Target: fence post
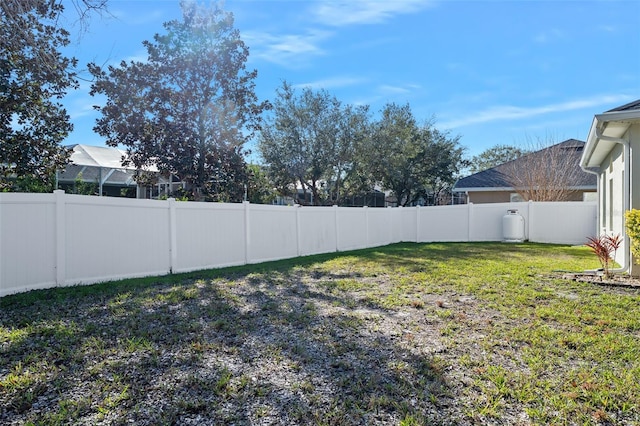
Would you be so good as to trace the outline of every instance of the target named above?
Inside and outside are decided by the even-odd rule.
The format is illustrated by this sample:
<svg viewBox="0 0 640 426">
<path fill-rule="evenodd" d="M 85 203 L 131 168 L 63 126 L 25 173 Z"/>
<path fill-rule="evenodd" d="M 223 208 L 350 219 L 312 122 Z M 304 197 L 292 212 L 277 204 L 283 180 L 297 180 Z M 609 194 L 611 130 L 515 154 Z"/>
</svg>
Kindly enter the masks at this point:
<svg viewBox="0 0 640 426">
<path fill-rule="evenodd" d="M 388 232 L 388 238 L 386 242 L 387 245 L 396 242 L 395 239 L 395 226 L 394 215 L 391 206 L 387 206 L 387 215 L 386 224 Z"/>
<path fill-rule="evenodd" d="M 530 241 L 531 236 L 531 232 L 533 219 L 534 215 L 533 212 L 534 208 L 534 202 L 530 199 L 527 204 L 528 215 L 528 219 L 526 222 L 526 228 L 525 226 L 526 232 L 525 239 Z"/>
<path fill-rule="evenodd" d="M 472 241 L 473 213 L 473 203 L 469 201 L 468 206 L 468 213 L 467 211 L 468 217 L 468 227 L 467 242 L 471 242 Z"/>
<path fill-rule="evenodd" d="M 299 204 L 295 204 L 294 206 L 296 214 L 295 213 L 296 223 L 296 236 L 297 252 L 297 256 L 300 257 L 301 255 L 301 240 L 302 236 L 300 218 L 300 214 L 301 209 Z"/>
<path fill-rule="evenodd" d="M 3 280 L 3 275 L 2 271 L 3 267 L 3 260 L 2 245 L 0 242 L 0 298 L 2 295 L 2 288 L 4 287 Z M 1 243 L 2 231 L 2 226 L 3 222 L 2 218 L 3 206 L 2 207 L 3 196 L 1 192 L 0 195 L 0 241 Z"/>
<path fill-rule="evenodd" d="M 64 286 L 66 282 L 66 209 L 65 190 L 54 190 L 55 200 L 56 207 L 55 205 L 56 247 L 56 286 Z"/>
<path fill-rule="evenodd" d="M 418 205 L 415 207 L 416 211 L 416 243 L 420 243 L 419 234 L 421 224 L 420 213 L 420 205 Z"/>
<path fill-rule="evenodd" d="M 338 205 L 333 205 L 334 213 L 334 220 L 335 228 L 334 226 L 335 234 L 335 251 L 338 252 L 339 250 L 339 228 L 338 230 L 339 214 Z"/>
<path fill-rule="evenodd" d="M 244 211 L 244 242 L 245 264 L 249 264 L 251 259 L 250 254 L 250 203 L 247 201 L 243 201 Z"/>
<path fill-rule="evenodd" d="M 363 207 L 365 214 L 365 235 L 366 237 L 365 244 L 368 249 L 370 246 L 369 225 L 369 221 L 368 206 L 363 206 Z"/>
<path fill-rule="evenodd" d="M 176 271 L 178 254 L 177 251 L 177 231 L 176 206 L 176 202 L 175 198 L 168 198 L 169 214 L 170 248 L 169 247 L 170 253 L 170 273 L 172 274 Z"/>
<path fill-rule="evenodd" d="M 399 206 L 395 209 L 392 208 L 393 213 L 392 216 L 392 223 L 394 227 L 394 243 L 403 242 L 404 231 L 402 219 L 403 217 L 401 206 Z"/>
</svg>

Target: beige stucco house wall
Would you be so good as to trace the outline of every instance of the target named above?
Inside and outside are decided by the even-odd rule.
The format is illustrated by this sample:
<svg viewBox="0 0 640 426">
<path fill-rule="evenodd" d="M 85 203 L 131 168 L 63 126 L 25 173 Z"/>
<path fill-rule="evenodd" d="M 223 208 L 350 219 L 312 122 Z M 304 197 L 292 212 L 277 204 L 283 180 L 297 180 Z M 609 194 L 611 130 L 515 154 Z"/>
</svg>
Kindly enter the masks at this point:
<svg viewBox="0 0 640 426">
<path fill-rule="evenodd" d="M 484 191 L 480 190 L 470 190 L 466 192 L 468 202 L 476 204 L 483 203 L 503 203 L 523 201 L 521 197 L 515 192 L 513 188 L 506 188 L 501 190 Z M 578 190 L 570 195 L 566 201 L 593 201 L 596 193 L 595 189 L 587 189 L 585 190 Z"/>
<path fill-rule="evenodd" d="M 640 100 L 638 100 L 595 116 L 590 131 L 581 162 L 582 169 L 598 174 L 598 229 L 593 231 L 600 234 L 620 235 L 625 237 L 623 245 L 616 255 L 616 261 L 622 266 L 621 270 L 640 277 L 640 259 L 633 259 L 630 250 L 630 243 L 625 231 L 624 212 L 630 209 L 640 209 Z"/>
</svg>

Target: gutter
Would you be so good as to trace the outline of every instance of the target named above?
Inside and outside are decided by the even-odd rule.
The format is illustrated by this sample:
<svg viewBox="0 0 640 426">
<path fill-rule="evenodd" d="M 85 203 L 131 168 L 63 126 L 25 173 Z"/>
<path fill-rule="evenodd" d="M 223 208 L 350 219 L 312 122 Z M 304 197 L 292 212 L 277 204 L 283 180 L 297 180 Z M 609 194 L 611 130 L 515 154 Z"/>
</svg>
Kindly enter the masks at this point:
<svg viewBox="0 0 640 426">
<path fill-rule="evenodd" d="M 630 141 L 620 138 L 612 137 L 603 135 L 601 130 L 597 127 L 596 127 L 595 131 L 597 139 L 612 142 L 623 145 L 624 165 L 623 199 L 623 210 L 625 212 L 630 210 L 630 189 L 631 185 L 630 172 Z M 628 271 L 630 267 L 630 239 L 627 233 L 624 231 L 624 239 L 625 245 L 623 266 L 620 268 L 610 270 L 610 272 L 617 273 L 623 273 Z M 587 171 L 584 166 L 583 170 L 591 173 L 595 173 L 592 171 Z"/>
</svg>

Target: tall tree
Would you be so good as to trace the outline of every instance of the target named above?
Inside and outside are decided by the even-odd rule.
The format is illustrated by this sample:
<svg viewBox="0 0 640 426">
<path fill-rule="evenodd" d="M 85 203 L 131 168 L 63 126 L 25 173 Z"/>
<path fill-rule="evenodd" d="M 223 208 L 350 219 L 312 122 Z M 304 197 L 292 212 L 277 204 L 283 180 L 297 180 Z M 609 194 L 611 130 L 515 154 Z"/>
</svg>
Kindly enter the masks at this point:
<svg viewBox="0 0 640 426">
<path fill-rule="evenodd" d="M 73 69 L 77 60 L 62 55 L 60 49 L 69 43 L 69 32 L 57 26 L 56 20 L 64 9 L 59 2 L 44 0 L 7 0 L 0 3 L 0 190 L 50 190 L 55 170 L 66 165 L 69 152 L 59 144 L 72 129 L 67 112 L 57 100 L 63 97 L 68 89 L 77 87 L 77 80 Z"/>
<path fill-rule="evenodd" d="M 305 87 L 299 95 L 292 86 L 284 82 L 282 87 L 278 89 L 272 116 L 268 118 L 260 134 L 259 148 L 274 183 L 283 195 L 292 195 L 299 185 L 314 205 L 336 204 L 344 192 L 354 167 L 353 159 L 356 145 L 365 135 L 368 121 L 368 112 L 367 107 L 342 106 L 340 102 L 325 90 L 316 91 Z"/>
<path fill-rule="evenodd" d="M 529 151 L 523 148 L 510 145 L 499 144 L 485 150 L 471 159 L 470 162 L 469 173 L 477 173 L 508 162 L 516 159 L 528 153 Z"/>
<path fill-rule="evenodd" d="M 141 170 L 156 166 L 163 173 L 175 175 L 188 184 L 193 199 L 228 201 L 242 201 L 247 177 L 244 145 L 258 128 L 260 114 L 269 104 L 258 102 L 254 91 L 257 71 L 247 71 L 245 66 L 249 51 L 235 28 L 232 14 L 224 11 L 216 6 L 209 8 L 190 2 L 182 2 L 183 19 L 164 23 L 166 34 L 156 34 L 153 41 L 142 42 L 149 54 L 146 62 L 121 62 L 118 67 L 111 66 L 105 71 L 93 63 L 89 68 L 95 79 L 91 94 L 104 93 L 108 98 L 106 105 L 98 108 L 103 115 L 97 120 L 96 131 L 106 138 L 109 146 L 125 145 L 130 162 Z"/>
<path fill-rule="evenodd" d="M 58 101 L 69 90 L 77 87 L 75 68 L 76 59 L 63 56 L 59 50 L 69 43 L 69 32 L 60 26 L 61 16 L 64 10 L 63 0 L 3 0 L 0 4 L 0 190 L 33 191 L 50 191 L 53 186 L 54 171 L 66 165 L 69 153 L 60 143 L 72 129 L 68 114 Z M 106 11 L 106 0 L 72 0 L 66 3 L 71 4 L 78 15 L 77 23 L 86 29 L 92 12 L 100 13 Z"/>
<path fill-rule="evenodd" d="M 246 190 L 247 200 L 252 203 L 259 204 L 270 204 L 276 199 L 277 193 L 267 174 L 260 165 L 252 164 L 248 164 L 248 184 Z"/>
<path fill-rule="evenodd" d="M 371 149 L 367 150 L 369 168 L 375 179 L 385 188 L 390 190 L 397 199 L 398 205 L 405 206 L 450 187 L 454 182 L 461 168 L 465 164 L 463 158 L 463 149 L 459 145 L 459 137 L 452 138 L 436 129 L 429 123 L 422 126 L 418 125 L 408 105 L 400 106 L 392 103 L 385 106 L 382 111 L 382 117 L 373 127 L 371 142 Z"/>
</svg>

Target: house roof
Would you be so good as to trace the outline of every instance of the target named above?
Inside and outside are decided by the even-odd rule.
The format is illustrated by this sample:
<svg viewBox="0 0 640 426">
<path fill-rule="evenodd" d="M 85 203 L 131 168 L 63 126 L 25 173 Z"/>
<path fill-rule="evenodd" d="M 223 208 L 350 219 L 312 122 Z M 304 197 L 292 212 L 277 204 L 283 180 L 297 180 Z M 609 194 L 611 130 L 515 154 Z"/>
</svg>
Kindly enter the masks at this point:
<svg viewBox="0 0 640 426">
<path fill-rule="evenodd" d="M 77 144 L 71 146 L 72 152 L 69 160 L 71 164 L 82 166 L 88 166 L 118 169 L 130 169 L 135 170 L 135 167 L 129 166 L 125 168 L 122 164 L 122 159 L 126 157 L 126 153 L 118 148 L 94 146 L 88 145 Z"/>
<path fill-rule="evenodd" d="M 97 182 L 101 180 L 103 184 L 109 184 L 130 186 L 135 184 L 135 165 L 122 166 L 122 160 L 126 155 L 125 151 L 115 148 L 77 144 L 69 146 L 72 150 L 69 160 L 69 165 L 62 171 L 58 173 L 58 179 L 62 182 L 70 182 L 76 179 L 81 175 L 84 182 Z M 157 169 L 149 167 L 149 171 L 156 171 Z"/>
<path fill-rule="evenodd" d="M 640 99 L 599 114 L 595 115 L 590 129 L 586 145 L 581 159 L 580 164 L 583 169 L 587 169 L 600 166 L 610 151 L 614 148 L 617 143 L 616 139 L 621 138 L 627 131 L 632 124 L 640 122 Z"/>
<path fill-rule="evenodd" d="M 640 99 L 612 109 L 606 112 L 611 112 L 630 111 L 639 110 L 640 108 Z"/>
<path fill-rule="evenodd" d="M 560 148 L 573 158 L 576 170 L 576 173 L 570 173 L 574 180 L 570 185 L 571 188 L 578 189 L 596 189 L 597 185 L 596 176 L 585 172 L 580 169 L 580 160 L 585 142 L 574 139 L 569 139 L 565 141 L 526 155 L 519 158 L 471 175 L 460 179 L 454 186 L 453 191 L 460 192 L 489 191 L 506 191 L 513 190 L 512 178 L 511 177 L 514 170 L 525 168 L 533 162 L 539 161 L 542 166 L 546 160 L 545 153 L 552 149 Z"/>
<path fill-rule="evenodd" d="M 85 182 L 98 182 L 102 181 L 103 184 L 108 184 L 122 186 L 136 186 L 134 170 L 100 168 L 100 167 L 86 165 L 82 166 L 74 164 L 69 164 L 64 171 L 58 173 L 58 180 L 61 182 L 72 182 L 81 177 L 81 180 Z"/>
</svg>

